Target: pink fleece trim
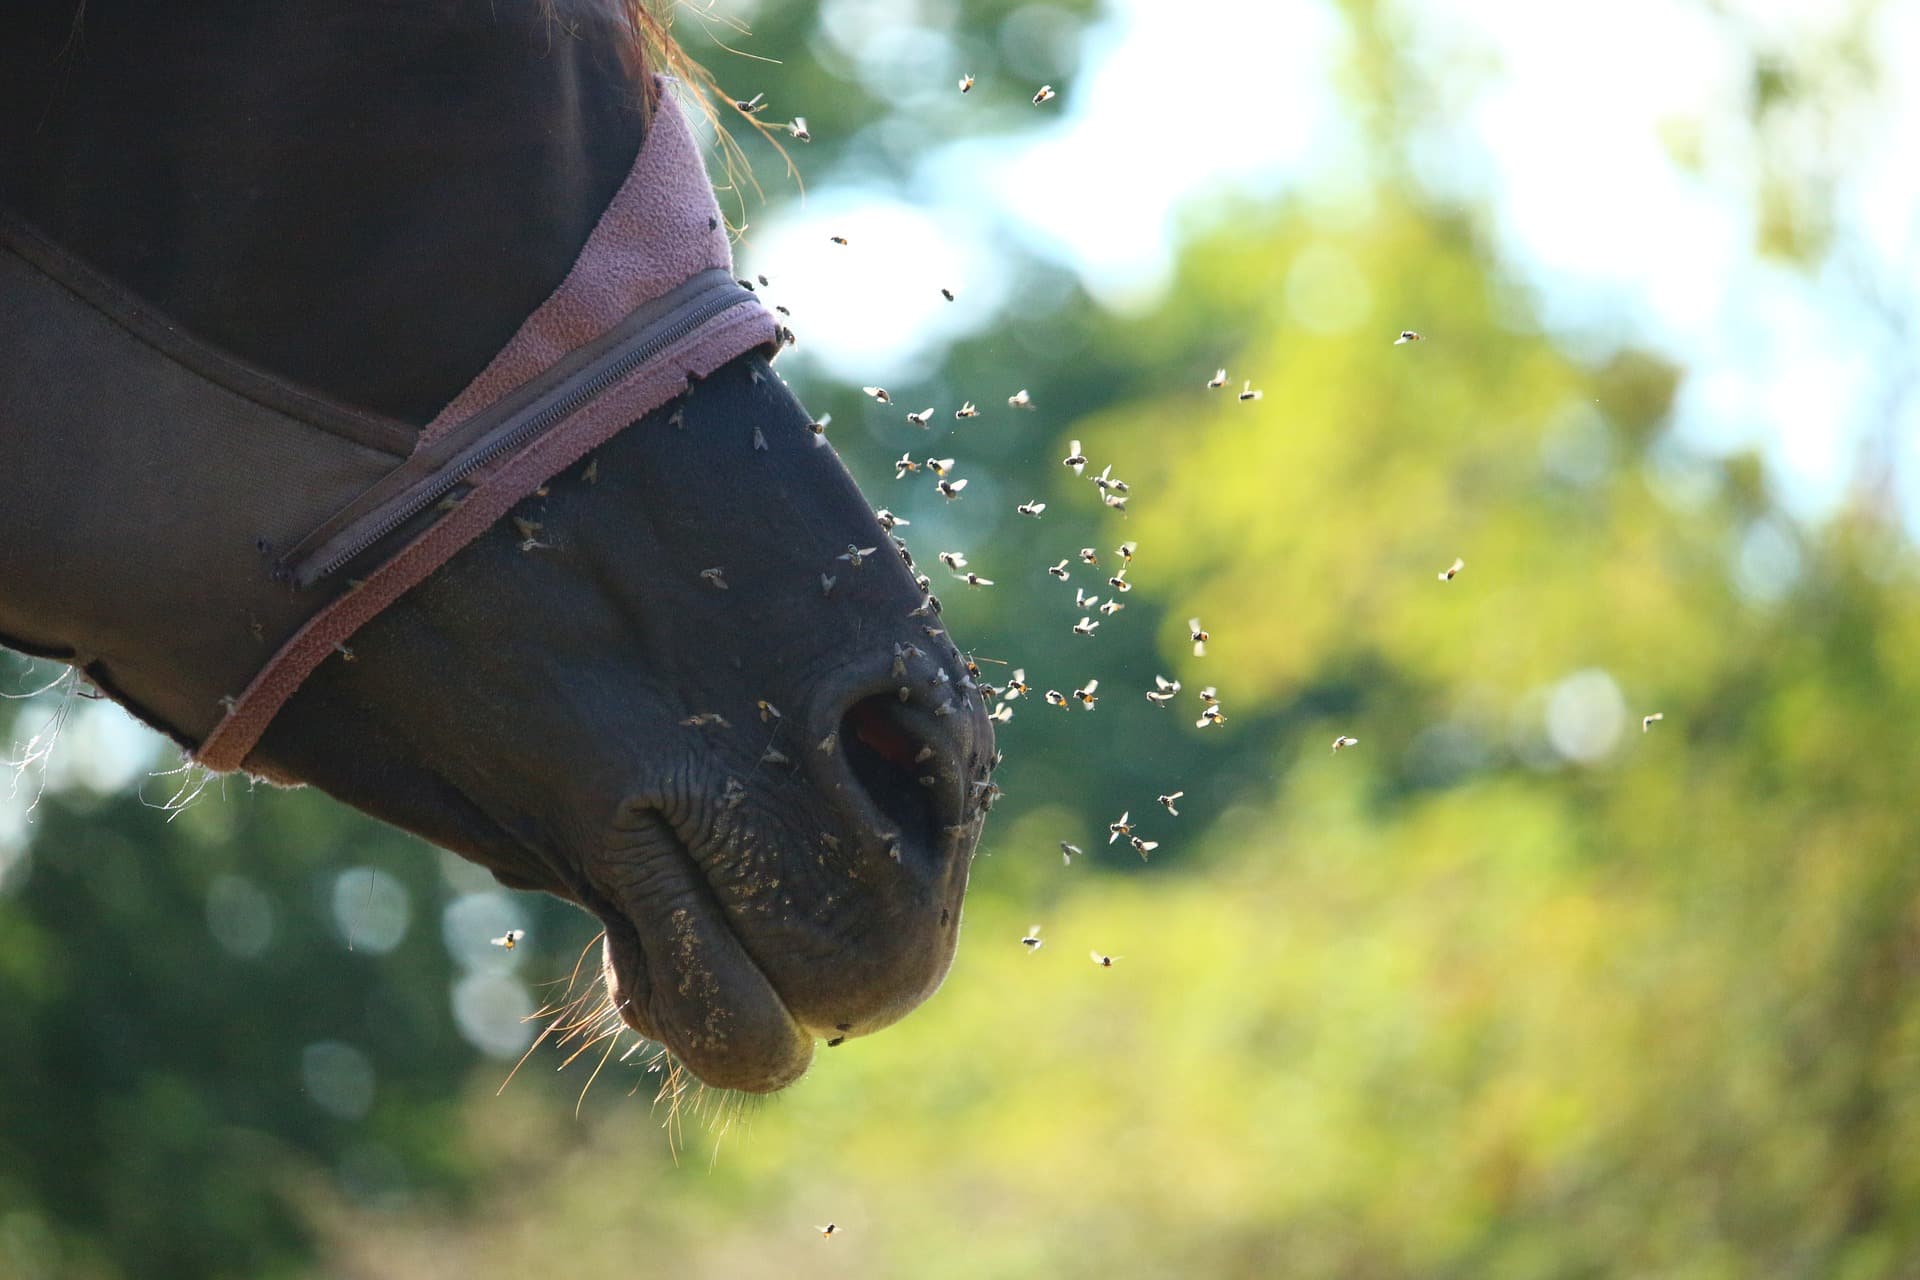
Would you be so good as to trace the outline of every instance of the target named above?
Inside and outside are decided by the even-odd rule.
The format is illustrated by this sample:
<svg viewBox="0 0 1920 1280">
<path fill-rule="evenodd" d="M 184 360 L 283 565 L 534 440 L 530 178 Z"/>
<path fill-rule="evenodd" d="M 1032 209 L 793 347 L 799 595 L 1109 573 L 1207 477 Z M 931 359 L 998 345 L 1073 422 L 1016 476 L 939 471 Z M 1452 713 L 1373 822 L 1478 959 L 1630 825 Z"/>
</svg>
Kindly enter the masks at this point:
<svg viewBox="0 0 1920 1280">
<path fill-rule="evenodd" d="M 730 246 L 697 144 L 668 84 L 663 89 L 642 151 L 561 285 L 524 323 L 506 347 L 422 432 L 419 444 L 426 445 L 584 345 L 604 335 L 639 306 L 661 296 L 699 272 L 712 267 L 731 269 Z"/>
<path fill-rule="evenodd" d="M 645 415 L 684 391 L 689 373 L 704 377 L 750 349 L 777 344 L 778 322 L 758 300 L 744 299 L 485 474 L 457 507 L 350 590 L 321 608 L 269 659 L 192 758 L 215 773 L 240 769 L 273 718 L 316 668 L 355 632 L 498 520 L 530 492 Z M 566 279 L 480 374 L 423 430 L 418 448 L 484 409 L 586 343 L 600 337 L 634 310 L 710 266 L 731 269 L 730 249 L 696 143 L 676 102 L 664 91 L 635 166 L 594 229 Z"/>
</svg>

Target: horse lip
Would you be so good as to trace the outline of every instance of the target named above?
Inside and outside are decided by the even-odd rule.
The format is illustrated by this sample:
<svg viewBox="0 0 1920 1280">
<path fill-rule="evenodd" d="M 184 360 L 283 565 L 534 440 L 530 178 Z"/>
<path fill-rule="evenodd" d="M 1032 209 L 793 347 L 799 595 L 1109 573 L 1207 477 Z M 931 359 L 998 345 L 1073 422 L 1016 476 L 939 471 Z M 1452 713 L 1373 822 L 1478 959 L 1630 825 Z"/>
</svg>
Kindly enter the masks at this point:
<svg viewBox="0 0 1920 1280">
<path fill-rule="evenodd" d="M 603 960 L 621 1019 L 637 1033 L 663 1044 L 706 1084 L 752 1092 L 773 1092 L 800 1078 L 812 1060 L 812 1036 L 788 1009 L 782 996 L 751 954 L 712 892 L 696 859 L 666 821 L 651 813 L 648 817 L 666 847 L 646 850 L 649 876 L 608 902 L 602 916 L 607 928 Z"/>
<path fill-rule="evenodd" d="M 931 965 L 923 989 L 903 993 L 848 1023 L 796 1014 L 752 952 L 680 831 L 658 809 L 638 804 L 621 817 L 617 828 L 631 836 L 644 831 L 665 846 L 644 851 L 645 869 L 622 893 L 602 896 L 607 927 L 606 962 L 621 1019 L 637 1033 L 662 1043 L 706 1083 L 756 1092 L 773 1092 L 798 1078 L 811 1062 L 814 1035 L 835 1040 L 880 1029 L 919 1004 L 938 984 L 951 961 L 952 931 L 941 962 Z M 895 673 L 891 657 L 862 657 L 821 676 L 796 720 L 806 730 L 803 771 L 849 822 L 863 857 L 880 860 L 895 852 L 904 882 L 915 884 L 909 914 L 951 919 L 966 885 L 968 861 L 961 850 L 980 808 L 968 800 L 986 725 L 984 714 L 953 681 L 954 671 L 930 653 L 913 661 L 905 678 Z M 894 701 L 903 685 L 910 694 L 890 710 L 908 733 L 944 754 L 947 777 L 931 790 L 935 848 L 920 850 L 892 824 L 863 786 L 856 785 L 837 737 L 846 712 L 862 699 L 883 695 Z M 676 968 L 675 949 L 692 932 L 711 950 L 724 951 L 731 980 L 709 994 L 710 1009 L 755 1008 L 760 1015 L 761 1045 L 742 1064 L 707 1042 L 712 1028 L 688 1023 L 687 967 Z M 949 670 L 949 680 L 929 685 L 926 677 L 936 669 Z"/>
</svg>

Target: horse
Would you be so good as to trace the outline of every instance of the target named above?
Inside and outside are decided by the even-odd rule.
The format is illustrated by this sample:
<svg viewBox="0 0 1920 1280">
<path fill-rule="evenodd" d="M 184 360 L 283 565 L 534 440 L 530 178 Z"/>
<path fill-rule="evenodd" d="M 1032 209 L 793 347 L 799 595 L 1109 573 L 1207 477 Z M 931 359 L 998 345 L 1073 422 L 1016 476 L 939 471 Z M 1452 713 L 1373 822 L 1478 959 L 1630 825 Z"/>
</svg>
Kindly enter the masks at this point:
<svg viewBox="0 0 1920 1280">
<path fill-rule="evenodd" d="M 558 894 L 599 918 L 605 988 L 622 1021 L 713 1086 L 764 1093 L 789 1085 L 828 1044 L 887 1027 L 928 997 L 947 973 L 997 758 L 978 683 L 938 617 L 938 602 L 769 361 L 788 334 L 732 276 L 726 233 L 653 21 L 628 0 L 449 0 L 419 7 L 346 0 L 156 6 L 130 0 L 36 0 L 10 13 L 0 72 L 0 644 L 65 663 L 206 765 L 322 792 L 486 867 L 503 885 Z M 677 264 L 630 313 L 634 264 Z"/>
</svg>

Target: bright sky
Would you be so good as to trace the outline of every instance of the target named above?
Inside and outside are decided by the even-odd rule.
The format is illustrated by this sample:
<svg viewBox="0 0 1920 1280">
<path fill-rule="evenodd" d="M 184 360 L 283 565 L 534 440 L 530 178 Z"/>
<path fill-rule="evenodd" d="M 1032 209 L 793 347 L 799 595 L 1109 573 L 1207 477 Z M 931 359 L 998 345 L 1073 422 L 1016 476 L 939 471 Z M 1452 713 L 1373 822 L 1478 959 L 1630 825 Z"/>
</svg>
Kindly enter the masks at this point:
<svg viewBox="0 0 1920 1280">
<path fill-rule="evenodd" d="M 1523 0 L 1403 0 L 1385 10 L 1438 70 L 1448 117 L 1413 145 L 1419 174 L 1436 192 L 1487 202 L 1501 231 L 1507 265 L 1534 288 L 1546 323 L 1574 352 L 1603 354 L 1624 340 L 1663 349 L 1690 370 L 1677 413 L 1684 437 L 1713 450 L 1762 445 L 1791 508 L 1817 518 L 1842 498 L 1865 431 L 1888 420 L 1898 359 L 1840 265 L 1810 277 L 1754 259 L 1750 187 L 1761 163 L 1746 133 L 1716 123 L 1742 118 L 1751 76 L 1748 56 L 1703 3 L 1637 0 L 1575 10 Z M 762 214 L 744 261 L 772 272 L 801 319 L 802 362 L 844 382 L 909 381 L 931 369 L 946 342 L 988 324 L 1013 288 L 1001 249 L 1010 239 L 1072 267 L 1102 303 L 1125 311 L 1153 307 L 1167 281 L 1180 219 L 1233 193 L 1322 195 L 1349 165 L 1344 109 L 1330 81 L 1347 36 L 1341 16 L 1321 0 L 1217 0 L 1186 22 L 1151 0 L 1110 0 L 1074 68 L 1045 73 L 1044 6 L 1019 43 L 1060 93 L 1023 136 L 926 148 L 886 181 L 816 181 L 807 201 Z M 1833 158 L 1844 231 L 1865 247 L 1897 305 L 1920 303 L 1920 169 L 1910 155 L 1920 122 L 1920 5 L 1889 4 L 1871 41 L 1889 69 L 1879 103 L 1846 138 L 1852 154 Z M 954 92 L 950 46 L 917 29 L 916 18 L 935 5 L 828 0 L 824 38 L 902 106 Z M 1833 20 L 1827 6 L 1748 0 L 1731 6 L 1785 42 L 1818 41 Z M 1912 474 L 1920 474 L 1920 397 L 1907 393 L 1894 431 Z M 1700 121 L 1698 174 L 1675 163 L 1668 139 Z M 1775 141 L 1785 147 L 1821 147 L 1812 127 Z M 1908 493 L 1906 511 L 1920 533 L 1920 493 Z"/>
</svg>

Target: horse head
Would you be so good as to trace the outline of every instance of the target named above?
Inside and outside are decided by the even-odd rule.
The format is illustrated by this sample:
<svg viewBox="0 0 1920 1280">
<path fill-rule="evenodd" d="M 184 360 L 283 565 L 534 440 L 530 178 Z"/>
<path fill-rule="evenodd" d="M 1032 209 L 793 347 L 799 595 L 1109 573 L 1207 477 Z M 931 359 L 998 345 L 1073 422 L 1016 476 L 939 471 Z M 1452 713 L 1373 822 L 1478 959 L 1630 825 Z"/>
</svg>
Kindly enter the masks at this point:
<svg viewBox="0 0 1920 1280">
<path fill-rule="evenodd" d="M 485 865 L 510 886 L 544 889 L 586 907 L 605 924 L 604 965 L 612 998 L 626 1024 L 667 1046 L 707 1083 L 757 1091 L 781 1087 L 807 1066 L 814 1036 L 836 1041 L 893 1023 L 933 991 L 949 964 L 993 751 L 991 732 L 964 665 L 889 536 L 797 403 L 762 361 L 748 356 L 556 479 L 353 637 L 353 661 L 327 660 L 268 728 L 248 766 L 278 779 L 305 782 Z"/>
<path fill-rule="evenodd" d="M 374 6 L 315 5 L 317 36 L 290 43 L 251 6 L 150 16 L 133 7 L 89 19 L 87 57 L 63 68 L 71 7 L 51 3 L 0 61 L 0 393 L 12 455 L 0 476 L 0 638 L 68 662 L 207 763 L 323 791 L 484 865 L 507 885 L 556 893 L 599 917 L 612 1008 L 714 1086 L 773 1091 L 805 1071 L 816 1036 L 834 1043 L 893 1023 L 936 988 L 951 961 L 967 874 L 996 759 L 981 699 L 924 583 L 767 359 L 784 334 L 728 270 L 726 238 L 690 133 L 669 105 L 645 125 L 626 66 L 588 33 L 555 43 L 545 8 L 473 9 L 445 32 Z M 230 97 L 247 109 L 209 114 L 203 102 Z M 342 277 L 387 295 L 356 298 Z"/>
</svg>

